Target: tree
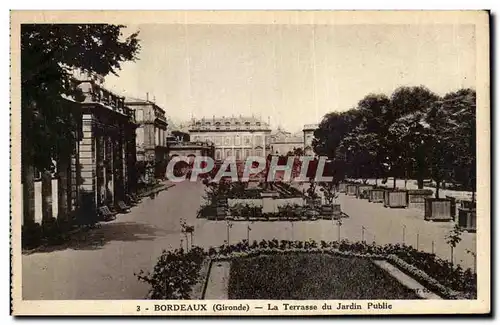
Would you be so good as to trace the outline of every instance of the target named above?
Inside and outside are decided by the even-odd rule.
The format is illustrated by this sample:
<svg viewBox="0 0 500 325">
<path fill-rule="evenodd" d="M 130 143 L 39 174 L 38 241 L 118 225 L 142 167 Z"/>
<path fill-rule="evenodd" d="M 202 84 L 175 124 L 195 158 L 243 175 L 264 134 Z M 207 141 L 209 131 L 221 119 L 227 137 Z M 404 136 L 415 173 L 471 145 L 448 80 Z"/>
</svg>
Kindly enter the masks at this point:
<svg viewBox="0 0 500 325">
<path fill-rule="evenodd" d="M 439 97 L 423 85 L 410 87 L 406 86 L 397 88 L 391 95 L 391 102 L 392 112 L 389 118 L 392 122 L 396 121 L 400 117 L 418 112 L 427 112 L 431 104 L 440 99 Z"/>
<path fill-rule="evenodd" d="M 391 128 L 392 138 L 394 141 L 392 144 L 395 155 L 399 157 L 406 177 L 414 170 L 416 171 L 416 176 L 418 184 L 418 188 L 423 189 L 423 180 L 427 173 L 425 143 L 427 125 L 425 118 L 432 105 L 440 98 L 424 86 L 405 87 L 398 88 L 394 91 L 391 97 L 391 105 L 392 111 L 387 120 L 392 122 Z"/>
<path fill-rule="evenodd" d="M 443 97 L 442 108 L 447 114 L 448 120 L 447 126 L 453 136 L 450 140 L 450 147 L 453 154 L 453 180 L 463 185 L 468 189 L 472 189 L 474 202 L 476 187 L 476 92 L 471 89 L 462 89 L 458 91 L 449 93 Z"/>
<path fill-rule="evenodd" d="M 321 156 L 326 156 L 330 158 L 335 158 L 337 149 L 340 145 L 343 138 L 355 127 L 359 124 L 359 112 L 355 109 L 351 109 L 345 112 L 334 112 L 326 114 L 322 121 L 314 133 L 313 146 L 315 153 Z"/>
<path fill-rule="evenodd" d="M 137 32 L 124 39 L 122 33 L 123 25 L 93 24 L 23 24 L 21 28 L 21 108 L 22 140 L 21 147 L 25 204 L 31 207 L 33 177 L 35 168 L 42 172 L 54 170 L 55 164 L 64 161 L 66 166 L 69 155 L 73 153 L 79 116 L 75 109 L 68 109 L 68 102 L 65 98 L 70 98 L 77 102 L 83 99 L 72 76 L 75 70 L 91 73 L 96 73 L 104 76 L 110 73 L 116 74 L 123 61 L 135 60 L 140 47 Z M 32 222 L 30 215 L 26 222 Z"/>
<path fill-rule="evenodd" d="M 463 232 L 463 231 L 458 224 L 455 224 L 454 228 L 447 234 L 445 238 L 448 245 L 450 245 L 451 263 L 453 266 L 454 262 L 454 250 L 458 244 L 462 239 L 461 236 Z"/>
</svg>

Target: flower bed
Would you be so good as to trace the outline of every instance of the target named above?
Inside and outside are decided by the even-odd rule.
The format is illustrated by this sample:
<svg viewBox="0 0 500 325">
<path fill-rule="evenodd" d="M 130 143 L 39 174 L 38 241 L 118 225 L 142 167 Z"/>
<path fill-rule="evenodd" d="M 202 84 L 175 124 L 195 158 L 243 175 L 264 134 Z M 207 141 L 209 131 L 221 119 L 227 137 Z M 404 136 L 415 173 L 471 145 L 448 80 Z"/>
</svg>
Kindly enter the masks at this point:
<svg viewBox="0 0 500 325">
<path fill-rule="evenodd" d="M 401 284 L 388 273 L 382 270 L 368 259 L 360 257 L 346 257 L 329 254 L 319 254 L 297 253 L 295 254 L 275 254 L 271 255 L 263 254 L 255 257 L 237 258 L 231 261 L 228 289 L 228 299 L 277 299 L 296 300 L 309 299 L 314 300 L 327 299 L 419 299 L 419 297 L 410 289 Z"/>
<path fill-rule="evenodd" d="M 433 254 L 418 251 L 409 246 L 388 244 L 384 246 L 362 242 L 353 242 L 344 241 L 338 242 L 294 241 L 272 239 L 268 241 L 264 240 L 250 244 L 245 240 L 233 245 L 223 245 L 217 248 L 211 248 L 205 251 L 198 247 L 188 252 L 177 250 L 173 252 L 163 252 L 158 261 L 152 274 L 145 274 L 141 271 L 137 277 L 151 285 L 150 299 L 186 299 L 191 291 L 191 287 L 199 281 L 206 281 L 206 277 L 202 279 L 198 277 L 205 257 L 214 260 L 230 260 L 243 257 L 254 257 L 262 255 L 275 255 L 305 253 L 311 253 L 328 254 L 341 257 L 346 257 L 380 259 L 386 259 L 404 272 L 415 278 L 431 290 L 448 299 L 475 299 L 477 294 L 476 275 L 469 269 L 465 270 L 458 266 L 453 266 L 450 262 L 442 260 Z"/>
</svg>

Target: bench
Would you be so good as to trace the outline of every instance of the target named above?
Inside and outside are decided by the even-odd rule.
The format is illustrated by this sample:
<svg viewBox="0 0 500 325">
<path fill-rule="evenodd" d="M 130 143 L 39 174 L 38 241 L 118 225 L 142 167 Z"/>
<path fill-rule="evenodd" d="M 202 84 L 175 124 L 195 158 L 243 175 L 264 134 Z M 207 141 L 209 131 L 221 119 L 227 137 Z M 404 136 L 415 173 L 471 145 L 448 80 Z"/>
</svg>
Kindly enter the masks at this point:
<svg viewBox="0 0 500 325">
<path fill-rule="evenodd" d="M 126 194 L 125 198 L 127 202 L 126 203 L 132 206 L 134 206 L 138 205 L 141 201 L 142 200 L 138 200 L 131 196 L 132 195 Z"/>
<path fill-rule="evenodd" d="M 103 220 L 107 221 L 111 220 L 116 219 L 116 215 L 117 213 L 110 210 L 108 206 L 102 206 L 98 208 L 98 214 Z"/>
<path fill-rule="evenodd" d="M 132 208 L 126 204 L 125 203 L 124 201 L 118 201 L 117 206 L 117 207 L 119 211 L 120 212 L 125 213 L 130 212 L 130 208 Z"/>
</svg>

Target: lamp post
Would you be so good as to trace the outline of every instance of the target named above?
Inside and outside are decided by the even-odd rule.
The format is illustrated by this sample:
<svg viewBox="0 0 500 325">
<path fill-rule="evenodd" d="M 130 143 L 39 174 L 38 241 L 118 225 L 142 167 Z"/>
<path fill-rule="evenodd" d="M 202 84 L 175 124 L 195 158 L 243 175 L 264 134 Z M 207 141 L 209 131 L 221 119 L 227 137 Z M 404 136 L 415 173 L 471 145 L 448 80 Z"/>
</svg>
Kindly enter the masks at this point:
<svg viewBox="0 0 500 325">
<path fill-rule="evenodd" d="M 341 228 L 342 222 L 340 218 L 337 222 L 338 228 L 338 240 L 340 243 L 341 239 Z"/>
<path fill-rule="evenodd" d="M 228 219 L 226 223 L 227 233 L 227 241 L 229 247 L 230 241 L 230 228 L 232 228 L 232 224 Z"/>
<path fill-rule="evenodd" d="M 247 242 L 249 246 L 250 244 L 250 230 L 251 232 L 250 224 L 248 224 L 247 227 Z"/>
</svg>

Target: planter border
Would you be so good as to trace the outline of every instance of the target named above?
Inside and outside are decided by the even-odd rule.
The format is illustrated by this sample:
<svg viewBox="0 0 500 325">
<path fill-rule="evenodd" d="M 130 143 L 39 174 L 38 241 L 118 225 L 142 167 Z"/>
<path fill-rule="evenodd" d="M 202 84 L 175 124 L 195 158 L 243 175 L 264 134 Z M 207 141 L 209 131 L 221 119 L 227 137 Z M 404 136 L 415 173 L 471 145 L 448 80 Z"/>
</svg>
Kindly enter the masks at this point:
<svg viewBox="0 0 500 325">
<path fill-rule="evenodd" d="M 301 254 L 305 253 L 312 254 L 327 254 L 332 256 L 343 257 L 363 258 L 373 260 L 385 260 L 399 269 L 404 273 L 408 275 L 428 289 L 431 290 L 437 295 L 444 299 L 454 300 L 461 299 L 473 299 L 465 293 L 453 290 L 441 284 L 435 279 L 423 271 L 392 254 L 387 255 L 383 254 L 357 253 L 346 251 L 342 251 L 338 249 L 329 247 L 327 248 L 288 248 L 284 249 L 278 248 L 248 248 L 248 250 L 239 252 L 232 252 L 228 254 L 218 254 L 210 258 L 210 266 L 213 262 L 222 261 L 231 261 L 238 258 L 249 258 L 261 256 L 286 255 L 291 254 Z M 209 271 L 204 282 L 208 281 Z M 205 290 L 202 297 L 203 300 L 205 294 Z"/>
</svg>

